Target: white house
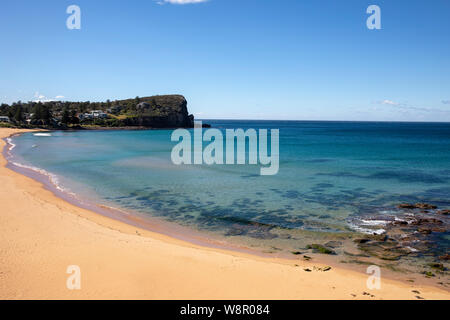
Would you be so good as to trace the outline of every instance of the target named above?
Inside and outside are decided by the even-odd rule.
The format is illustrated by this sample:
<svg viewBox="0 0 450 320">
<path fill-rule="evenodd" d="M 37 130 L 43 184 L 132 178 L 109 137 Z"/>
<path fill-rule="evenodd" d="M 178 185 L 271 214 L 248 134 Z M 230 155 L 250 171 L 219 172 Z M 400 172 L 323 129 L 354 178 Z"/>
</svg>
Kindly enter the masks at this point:
<svg viewBox="0 0 450 320">
<path fill-rule="evenodd" d="M 95 118 L 106 118 L 108 117 L 106 113 L 101 110 L 95 110 L 91 111 L 92 116 Z"/>
<path fill-rule="evenodd" d="M 86 119 L 103 118 L 107 118 L 108 116 L 106 113 L 101 110 L 94 110 L 88 113 L 80 114 L 79 117 L 82 120 Z"/>
<path fill-rule="evenodd" d="M 79 114 L 79 119 L 82 120 L 87 119 L 91 119 L 94 117 L 89 113 L 82 113 L 84 114 Z"/>
<path fill-rule="evenodd" d="M 10 120 L 8 116 L 0 116 L 0 122 L 10 122 Z"/>
</svg>

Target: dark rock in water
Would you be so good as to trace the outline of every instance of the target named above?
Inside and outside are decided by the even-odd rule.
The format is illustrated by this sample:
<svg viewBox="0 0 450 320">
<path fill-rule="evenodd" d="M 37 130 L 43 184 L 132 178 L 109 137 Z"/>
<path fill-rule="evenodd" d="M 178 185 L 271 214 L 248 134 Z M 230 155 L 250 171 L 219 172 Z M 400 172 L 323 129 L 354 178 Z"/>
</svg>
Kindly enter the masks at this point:
<svg viewBox="0 0 450 320">
<path fill-rule="evenodd" d="M 384 260 L 399 260 L 403 256 L 407 255 L 412 252 L 406 248 L 399 246 L 396 242 L 392 241 L 372 241 L 365 243 L 361 243 L 357 246 L 360 250 L 370 255 L 370 256 L 374 256 Z"/>
<path fill-rule="evenodd" d="M 441 271 L 445 271 L 445 268 L 443 264 L 441 263 L 430 263 L 429 266 L 434 269 L 440 270 Z"/>
<path fill-rule="evenodd" d="M 398 260 L 404 255 L 391 252 L 386 252 L 386 253 L 379 256 L 380 259 L 384 260 L 393 261 Z"/>
<path fill-rule="evenodd" d="M 418 228 L 418 230 L 417 231 L 423 234 L 431 234 L 432 230 L 429 228 Z"/>
<path fill-rule="evenodd" d="M 413 204 L 409 204 L 405 203 L 404 204 L 400 204 L 396 207 L 403 209 L 415 209 L 415 206 Z"/>
<path fill-rule="evenodd" d="M 437 207 L 437 206 L 425 203 L 416 203 L 415 206 L 415 208 L 422 209 L 436 209 Z"/>
<path fill-rule="evenodd" d="M 370 241 L 371 240 L 367 238 L 363 238 L 361 239 L 354 239 L 353 241 L 356 243 L 361 244 L 366 243 Z"/>
<path fill-rule="evenodd" d="M 441 260 L 447 261 L 450 260 L 450 254 L 446 254 L 441 256 L 438 258 Z"/>
<path fill-rule="evenodd" d="M 448 231 L 444 228 L 438 227 L 434 227 L 430 230 L 432 230 L 432 232 L 442 233 Z"/>
<path fill-rule="evenodd" d="M 432 224 L 442 225 L 443 223 L 443 221 L 437 219 L 431 218 L 421 218 L 412 222 L 413 225 L 417 225 Z"/>
<path fill-rule="evenodd" d="M 375 241 L 384 242 L 388 240 L 388 236 L 384 234 L 378 235 L 379 234 L 375 234 L 370 236 L 370 239 Z"/>
<path fill-rule="evenodd" d="M 343 254 L 344 253 L 346 255 L 353 257 L 369 257 L 371 256 L 366 254 L 360 253 L 352 253 L 344 250 Z"/>
<path fill-rule="evenodd" d="M 342 242 L 338 241 L 330 241 L 326 243 L 325 242 L 325 246 L 331 248 L 337 248 L 342 246 Z"/>
<path fill-rule="evenodd" d="M 401 204 L 400 204 L 396 207 L 403 209 L 436 209 L 437 207 L 437 206 L 425 203 L 418 203 L 414 204 L 405 203 Z"/>
<path fill-rule="evenodd" d="M 405 242 L 415 242 L 420 241 L 420 235 L 416 233 L 412 234 L 403 235 L 400 239 L 400 241 Z"/>
<path fill-rule="evenodd" d="M 446 215 L 450 214 L 450 210 L 439 210 L 435 213 L 439 214 Z"/>
<path fill-rule="evenodd" d="M 307 249 L 311 249 L 315 252 L 317 253 L 328 254 L 332 254 L 332 255 L 336 254 L 334 251 L 322 245 L 318 244 L 311 244 L 306 247 Z"/>
<path fill-rule="evenodd" d="M 394 211 L 385 215 L 375 216 L 369 212 L 371 219 L 386 221 L 383 228 L 385 232 L 381 235 L 368 235 L 353 240 L 360 252 L 365 255 L 391 261 L 399 260 L 408 257 L 408 261 L 412 259 L 416 259 L 421 260 L 421 257 L 431 257 L 438 261 L 440 260 L 445 263 L 449 258 L 446 248 L 446 237 L 449 230 L 449 221 L 446 215 L 450 210 L 444 210 L 436 211 L 436 206 L 425 203 L 416 203 L 414 204 L 404 203 L 397 206 L 405 210 L 404 212 Z M 435 269 L 441 270 L 441 266 L 437 263 Z M 348 255 L 355 255 L 350 253 L 343 252 Z M 439 217 L 434 214 L 441 214 Z"/>
</svg>

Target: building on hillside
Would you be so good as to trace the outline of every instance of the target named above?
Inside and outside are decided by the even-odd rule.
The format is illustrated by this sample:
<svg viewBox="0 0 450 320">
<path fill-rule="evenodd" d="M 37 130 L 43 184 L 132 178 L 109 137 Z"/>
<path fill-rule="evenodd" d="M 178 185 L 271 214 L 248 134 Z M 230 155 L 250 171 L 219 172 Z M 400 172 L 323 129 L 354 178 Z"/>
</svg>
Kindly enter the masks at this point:
<svg viewBox="0 0 450 320">
<path fill-rule="evenodd" d="M 107 113 L 106 113 L 101 110 L 95 110 L 91 111 L 91 113 L 92 114 L 94 118 L 106 118 L 108 117 Z"/>
<path fill-rule="evenodd" d="M 108 118 L 108 117 L 107 113 L 106 113 L 101 110 L 93 110 L 93 111 L 85 113 L 79 115 L 80 120 L 99 119 L 104 119 Z"/>
<path fill-rule="evenodd" d="M 112 107 L 107 109 L 107 113 L 114 114 L 119 114 L 124 107 L 119 105 L 114 105 L 116 106 L 112 106 Z"/>
</svg>

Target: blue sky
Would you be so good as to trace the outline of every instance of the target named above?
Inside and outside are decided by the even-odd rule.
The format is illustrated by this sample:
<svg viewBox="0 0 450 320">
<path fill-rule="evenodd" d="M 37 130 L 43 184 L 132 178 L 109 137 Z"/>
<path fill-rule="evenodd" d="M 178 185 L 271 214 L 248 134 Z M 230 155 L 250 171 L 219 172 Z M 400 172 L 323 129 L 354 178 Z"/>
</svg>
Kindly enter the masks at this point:
<svg viewBox="0 0 450 320">
<path fill-rule="evenodd" d="M 197 118 L 260 119 L 428 121 L 450 121 L 450 1 L 362 0 L 213 0 L 184 4 L 171 3 L 185 0 L 161 0 L 129 1 L 111 0 L 31 1 L 2 1 L 0 8 L 0 102 L 56 99 L 101 101 L 158 94 L 178 93 L 187 96 L 189 109 Z M 81 7 L 81 30 L 66 29 L 66 8 L 73 3 Z M 376 3 L 381 9 L 381 30 L 370 30 L 366 27 L 367 7 Z"/>
</svg>

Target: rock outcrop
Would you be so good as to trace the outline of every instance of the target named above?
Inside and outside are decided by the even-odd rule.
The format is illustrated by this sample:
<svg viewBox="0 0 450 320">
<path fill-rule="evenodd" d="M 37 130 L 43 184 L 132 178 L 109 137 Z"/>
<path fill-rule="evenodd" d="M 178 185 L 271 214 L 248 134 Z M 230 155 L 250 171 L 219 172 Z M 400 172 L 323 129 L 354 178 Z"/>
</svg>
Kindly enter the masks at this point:
<svg viewBox="0 0 450 320">
<path fill-rule="evenodd" d="M 155 96 L 140 98 L 139 102 L 136 106 L 136 113 L 121 120 L 123 126 L 140 126 L 158 128 L 171 128 L 182 127 L 189 128 L 194 126 L 194 119 L 193 115 L 189 115 L 187 108 L 187 102 L 183 95 L 163 95 L 159 96 Z"/>
</svg>

